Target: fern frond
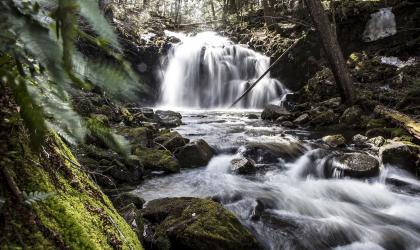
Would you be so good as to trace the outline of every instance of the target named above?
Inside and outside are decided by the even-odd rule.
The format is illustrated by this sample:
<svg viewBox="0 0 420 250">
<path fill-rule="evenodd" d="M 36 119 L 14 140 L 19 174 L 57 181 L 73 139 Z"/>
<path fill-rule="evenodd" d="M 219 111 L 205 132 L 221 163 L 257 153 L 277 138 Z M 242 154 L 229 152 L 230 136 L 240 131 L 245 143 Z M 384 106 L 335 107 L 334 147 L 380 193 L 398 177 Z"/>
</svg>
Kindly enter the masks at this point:
<svg viewBox="0 0 420 250">
<path fill-rule="evenodd" d="M 107 127 L 101 122 L 93 118 L 87 119 L 87 127 L 89 131 L 88 133 L 93 137 L 99 139 L 103 143 L 116 152 L 127 158 L 130 153 L 130 146 L 128 141 L 122 136 L 118 135 L 114 133 Z"/>
<path fill-rule="evenodd" d="M 118 49 L 121 53 L 122 49 L 118 41 L 117 37 L 112 28 L 107 21 L 101 12 L 99 8 L 97 0 L 77 0 L 80 7 L 80 13 L 89 23 L 99 36 L 113 47 Z"/>
<path fill-rule="evenodd" d="M 33 192 L 26 193 L 24 190 L 23 193 L 24 203 L 25 203 L 32 206 L 33 205 L 38 202 L 43 201 L 54 195 L 56 194 L 53 192 L 47 192 L 49 193 L 37 191 Z"/>
</svg>

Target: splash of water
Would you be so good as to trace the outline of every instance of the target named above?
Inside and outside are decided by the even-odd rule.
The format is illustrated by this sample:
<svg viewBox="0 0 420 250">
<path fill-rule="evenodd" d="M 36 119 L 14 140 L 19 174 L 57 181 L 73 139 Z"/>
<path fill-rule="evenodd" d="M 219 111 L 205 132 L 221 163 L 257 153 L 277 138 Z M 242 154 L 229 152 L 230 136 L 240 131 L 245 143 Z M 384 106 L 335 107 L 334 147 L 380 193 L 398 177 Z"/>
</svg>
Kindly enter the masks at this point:
<svg viewBox="0 0 420 250">
<path fill-rule="evenodd" d="M 168 56 L 168 64 L 163 73 L 163 81 L 161 87 L 161 95 L 160 102 L 161 106 L 203 108 L 222 108 L 227 107 L 241 94 L 261 75 L 267 70 L 270 64 L 270 58 L 240 45 L 235 45 L 232 41 L 213 32 L 205 32 L 192 36 L 171 33 L 181 40 L 180 44 L 176 45 Z M 245 108 L 260 108 L 267 103 L 276 100 L 281 100 L 282 95 L 287 92 L 283 86 L 278 80 L 269 77 L 269 73 L 238 106 Z"/>
</svg>

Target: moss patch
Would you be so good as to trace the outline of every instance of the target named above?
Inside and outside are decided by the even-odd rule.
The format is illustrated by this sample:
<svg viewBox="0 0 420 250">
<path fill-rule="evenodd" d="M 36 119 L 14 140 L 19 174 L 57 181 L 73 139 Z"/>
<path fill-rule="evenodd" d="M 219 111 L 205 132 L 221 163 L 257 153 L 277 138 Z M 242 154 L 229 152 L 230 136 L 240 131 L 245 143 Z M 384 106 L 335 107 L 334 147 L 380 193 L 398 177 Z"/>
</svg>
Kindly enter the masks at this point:
<svg viewBox="0 0 420 250">
<path fill-rule="evenodd" d="M 8 148 L 7 159 L 1 162 L 1 168 L 7 167 L 12 174 L 20 190 L 28 192 L 38 191 L 55 194 L 50 198 L 35 203 L 30 206 L 17 202 L 15 197 L 8 191 L 8 187 L 2 178 L 0 189 L 0 194 L 6 198 L 6 202 L 2 209 L 6 224 L 0 227 L 2 237 L 1 246 L 6 248 L 19 249 L 23 246 L 33 249 L 143 249 L 135 233 L 131 228 L 117 212 L 109 200 L 81 169 L 77 161 L 69 149 L 62 141 L 57 134 L 52 133 L 44 144 L 42 153 L 38 156 L 33 154 L 28 147 L 28 139 L 20 126 L 15 126 L 7 142 Z M 15 164 L 6 164 L 11 162 Z"/>
</svg>

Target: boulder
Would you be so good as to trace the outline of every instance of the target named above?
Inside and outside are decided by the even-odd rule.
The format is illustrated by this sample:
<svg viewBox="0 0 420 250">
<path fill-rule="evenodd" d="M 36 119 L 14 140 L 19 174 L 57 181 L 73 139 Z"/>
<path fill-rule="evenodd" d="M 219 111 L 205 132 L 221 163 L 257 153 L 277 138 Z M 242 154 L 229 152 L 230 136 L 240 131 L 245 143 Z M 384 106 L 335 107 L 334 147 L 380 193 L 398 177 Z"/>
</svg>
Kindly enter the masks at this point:
<svg viewBox="0 0 420 250">
<path fill-rule="evenodd" d="M 329 135 L 322 138 L 322 140 L 330 146 L 332 147 L 336 147 L 343 146 L 346 142 L 346 140 L 343 135 L 339 134 L 335 135 Z"/>
<path fill-rule="evenodd" d="M 166 249 L 203 250 L 210 249 L 214 250 L 235 249 L 250 250 L 259 249 L 258 243 L 254 237 L 239 221 L 234 214 L 227 210 L 220 204 L 211 200 L 205 199 L 183 197 L 181 198 L 166 198 L 150 201 L 142 211 L 142 215 L 148 228 L 145 232 L 145 241 L 148 246 L 150 243 L 152 249 Z"/>
<path fill-rule="evenodd" d="M 332 162 L 329 168 L 326 168 L 327 171 L 326 176 L 339 178 L 344 177 L 350 177 L 359 178 L 376 176 L 379 172 L 379 163 L 377 159 L 373 157 L 366 154 L 358 153 L 346 153 L 332 158 Z"/>
<path fill-rule="evenodd" d="M 348 127 L 354 126 L 358 126 L 361 122 L 361 119 L 363 111 L 362 111 L 360 107 L 355 105 L 348 108 L 344 111 L 340 118 L 340 123 L 345 125 Z"/>
<path fill-rule="evenodd" d="M 162 125 L 161 126 L 170 128 L 180 126 L 182 123 L 182 115 L 179 113 L 172 111 L 163 111 L 159 110 L 155 112 L 154 117 L 154 118 L 158 124 Z"/>
<path fill-rule="evenodd" d="M 154 117 L 154 113 L 153 109 L 149 108 L 140 108 L 139 110 L 146 118 L 153 119 Z"/>
<path fill-rule="evenodd" d="M 118 209 L 125 207 L 130 204 L 134 204 L 135 207 L 139 209 L 142 209 L 145 202 L 142 198 L 131 192 L 123 192 L 111 198 L 112 201 L 115 207 Z"/>
<path fill-rule="evenodd" d="M 172 152 L 173 152 L 178 148 L 183 146 L 190 142 L 189 141 L 188 139 L 182 137 L 178 132 L 174 131 L 173 131 L 163 130 L 165 131 L 161 131 L 159 136 L 154 139 L 154 143 L 159 144 L 156 146 L 162 146 Z"/>
<path fill-rule="evenodd" d="M 203 140 L 201 139 L 196 141 L 189 143 L 177 149 L 174 153 L 175 157 L 177 158 L 180 163 L 181 167 L 188 168 L 195 167 L 199 167 L 207 165 L 207 164 L 215 154 L 215 150 L 210 146 Z"/>
<path fill-rule="evenodd" d="M 369 138 L 360 134 L 355 134 L 357 135 L 353 136 L 352 140 L 355 144 L 360 145 L 364 144 L 368 139 Z"/>
<path fill-rule="evenodd" d="M 258 115 L 254 114 L 248 114 L 247 117 L 249 119 L 259 119 Z"/>
<path fill-rule="evenodd" d="M 176 158 L 169 151 L 165 150 L 145 148 L 139 148 L 135 149 L 134 154 L 137 156 L 144 167 L 145 170 L 153 172 L 154 171 L 162 171 L 166 173 L 175 173 L 179 172 L 180 168 L 179 164 Z"/>
<path fill-rule="evenodd" d="M 337 118 L 337 116 L 334 111 L 330 110 L 326 110 L 328 111 L 321 112 L 318 116 L 317 114 L 310 122 L 311 125 L 314 126 L 322 126 L 329 125 L 335 122 Z"/>
<path fill-rule="evenodd" d="M 310 119 L 310 116 L 307 114 L 305 113 L 301 115 L 292 122 L 298 124 L 303 124 L 307 123 Z"/>
<path fill-rule="evenodd" d="M 286 161 L 294 160 L 303 154 L 305 150 L 306 150 L 304 146 L 296 142 L 287 142 L 283 143 L 249 143 L 246 148 L 243 154 L 246 158 L 250 158 L 254 160 L 258 163 L 274 163 L 278 162 L 280 158 Z"/>
<path fill-rule="evenodd" d="M 279 124 L 282 126 L 288 128 L 295 128 L 296 126 L 293 122 L 289 121 L 284 121 Z"/>
<path fill-rule="evenodd" d="M 264 109 L 261 115 L 261 118 L 264 120 L 270 120 L 274 121 L 275 120 L 279 117 L 285 115 L 290 115 L 290 113 L 283 107 L 278 105 L 268 104 Z"/>
<path fill-rule="evenodd" d="M 386 141 L 386 139 L 385 138 L 381 136 L 376 136 L 378 137 L 369 138 L 371 139 L 367 140 L 367 143 L 369 143 L 377 147 L 380 147 L 384 145 Z"/>
<path fill-rule="evenodd" d="M 234 173 L 241 174 L 251 174 L 255 172 L 256 171 L 255 162 L 251 159 L 243 158 L 239 158 L 241 159 L 233 159 L 231 162 L 232 165 L 231 169 Z"/>
<path fill-rule="evenodd" d="M 417 175 L 420 175 L 420 161 L 419 157 L 420 151 L 420 146 L 413 144 L 409 143 L 397 142 L 393 142 L 381 147 L 379 151 L 379 156 L 381 160 L 384 165 L 389 165 L 398 166 L 404 169 Z"/>
</svg>

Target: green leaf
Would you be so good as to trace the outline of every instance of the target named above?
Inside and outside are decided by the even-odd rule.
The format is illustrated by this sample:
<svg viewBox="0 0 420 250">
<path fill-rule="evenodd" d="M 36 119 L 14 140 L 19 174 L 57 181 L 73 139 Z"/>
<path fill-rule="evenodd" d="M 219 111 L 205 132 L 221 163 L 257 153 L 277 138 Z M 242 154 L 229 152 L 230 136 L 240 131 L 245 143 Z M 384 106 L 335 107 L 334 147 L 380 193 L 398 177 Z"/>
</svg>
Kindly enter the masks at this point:
<svg viewBox="0 0 420 250">
<path fill-rule="evenodd" d="M 29 205 L 33 205 L 38 202 L 43 201 L 54 195 L 56 194 L 53 192 L 47 192 L 49 193 L 37 191 L 28 193 L 27 194 L 24 190 L 23 193 L 24 203 L 28 204 Z"/>
<path fill-rule="evenodd" d="M 85 17 L 88 22 L 101 38 L 106 40 L 109 44 L 120 51 L 122 51 L 121 47 L 118 41 L 117 37 L 112 28 L 107 21 L 101 12 L 99 8 L 97 0 L 76 0 L 79 4 L 80 8 L 80 12 L 83 17 Z"/>
</svg>

